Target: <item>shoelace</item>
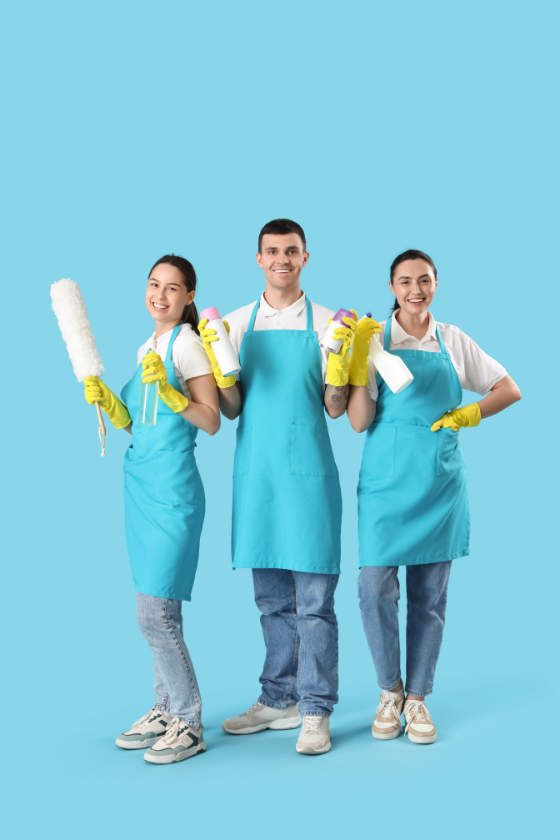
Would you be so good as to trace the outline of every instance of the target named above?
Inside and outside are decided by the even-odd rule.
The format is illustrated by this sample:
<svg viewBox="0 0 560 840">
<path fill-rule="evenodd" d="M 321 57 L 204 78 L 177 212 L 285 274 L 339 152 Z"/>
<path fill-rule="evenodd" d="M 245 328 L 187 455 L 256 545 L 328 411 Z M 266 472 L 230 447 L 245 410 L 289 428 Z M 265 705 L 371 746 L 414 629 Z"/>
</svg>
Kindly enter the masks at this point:
<svg viewBox="0 0 560 840">
<path fill-rule="evenodd" d="M 177 735 L 181 724 L 187 725 L 177 717 L 171 719 L 166 732 L 162 740 L 166 743 L 170 743 Z"/>
<path fill-rule="evenodd" d="M 321 721 L 321 717 L 309 716 L 305 716 L 305 732 L 317 732 L 319 729 Z"/>
<path fill-rule="evenodd" d="M 382 717 L 394 718 L 398 722 L 400 730 L 402 730 L 401 718 L 396 707 L 395 700 L 390 696 L 389 692 L 382 692 L 381 701 L 376 710 L 376 717 L 380 712 Z"/>
<path fill-rule="evenodd" d="M 151 709 L 150 711 L 132 725 L 131 729 L 132 728 L 141 726 L 143 723 L 147 722 L 150 717 L 154 715 L 158 716 L 162 714 L 155 709 Z"/>
<path fill-rule="evenodd" d="M 409 718 L 405 730 L 405 737 L 411 724 L 416 722 L 427 723 L 431 723 L 431 718 L 427 709 L 424 703 L 420 701 L 412 703 L 407 707 L 406 712 Z"/>
</svg>

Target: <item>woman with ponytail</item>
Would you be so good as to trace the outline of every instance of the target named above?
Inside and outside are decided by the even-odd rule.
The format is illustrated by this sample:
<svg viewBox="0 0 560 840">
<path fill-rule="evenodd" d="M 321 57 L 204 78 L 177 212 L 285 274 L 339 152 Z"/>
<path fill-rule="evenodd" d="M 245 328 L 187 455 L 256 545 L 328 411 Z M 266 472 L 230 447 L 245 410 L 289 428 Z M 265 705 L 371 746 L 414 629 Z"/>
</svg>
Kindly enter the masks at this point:
<svg viewBox="0 0 560 840">
<path fill-rule="evenodd" d="M 198 428 L 213 436 L 221 426 L 216 384 L 209 361 L 197 331 L 198 316 L 195 304 L 196 274 L 191 262 L 181 257 L 168 254 L 157 261 L 149 273 L 145 304 L 155 323 L 155 332 L 138 351 L 136 373 L 121 392 L 122 402 L 97 376 L 85 379 L 85 399 L 90 403 L 98 402 L 116 428 L 129 432 L 134 438 L 125 455 L 125 521 L 127 545 L 137 596 L 137 615 L 140 628 L 151 649 L 155 674 L 155 705 L 116 740 L 116 745 L 124 749 L 147 749 L 144 758 L 152 764 L 175 763 L 205 750 L 201 721 L 201 700 L 193 665 L 183 637 L 182 600 L 190 601 L 198 560 L 199 546 L 205 510 L 205 496 L 194 455 Z M 159 383 L 156 425 L 138 423 L 142 385 Z"/>
</svg>

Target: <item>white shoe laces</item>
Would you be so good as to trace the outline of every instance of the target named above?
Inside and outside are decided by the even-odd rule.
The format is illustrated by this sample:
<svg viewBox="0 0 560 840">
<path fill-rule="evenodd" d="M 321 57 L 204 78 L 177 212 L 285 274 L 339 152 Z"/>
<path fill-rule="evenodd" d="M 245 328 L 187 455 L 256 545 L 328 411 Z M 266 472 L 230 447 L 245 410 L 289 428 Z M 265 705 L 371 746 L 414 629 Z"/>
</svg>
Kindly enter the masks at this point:
<svg viewBox="0 0 560 840">
<path fill-rule="evenodd" d="M 150 717 L 154 714 L 163 714 L 159 710 L 151 709 L 150 711 L 132 725 L 131 729 L 135 727 L 138 727 L 147 722 Z"/>
<path fill-rule="evenodd" d="M 166 743 L 170 743 L 177 736 L 180 725 L 185 722 L 177 717 L 174 717 L 170 722 L 166 732 L 162 739 Z"/>
<path fill-rule="evenodd" d="M 423 701 L 416 701 L 408 705 L 405 712 L 405 717 L 408 718 L 405 730 L 405 737 L 410 726 L 415 723 L 432 723 L 431 717 Z"/>
<path fill-rule="evenodd" d="M 314 732 L 318 732 L 320 727 L 321 721 L 321 717 L 317 716 L 305 716 L 305 732 L 308 733 Z"/>
<path fill-rule="evenodd" d="M 398 723 L 400 731 L 402 728 L 401 719 L 396 706 L 395 699 L 389 692 L 383 691 L 381 697 L 380 702 L 376 710 L 376 718 L 378 715 L 382 718 L 394 720 Z"/>
</svg>

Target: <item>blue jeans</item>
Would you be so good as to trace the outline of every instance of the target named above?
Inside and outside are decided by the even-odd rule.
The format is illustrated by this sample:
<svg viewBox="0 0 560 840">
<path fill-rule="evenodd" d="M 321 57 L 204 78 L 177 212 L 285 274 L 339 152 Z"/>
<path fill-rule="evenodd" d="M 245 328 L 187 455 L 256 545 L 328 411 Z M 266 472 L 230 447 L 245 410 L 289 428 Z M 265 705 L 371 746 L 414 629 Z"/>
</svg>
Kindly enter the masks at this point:
<svg viewBox="0 0 560 840">
<path fill-rule="evenodd" d="M 261 613 L 261 622 L 266 648 L 265 664 L 260 680 L 262 691 L 259 701 L 272 708 L 280 708 L 297 703 L 300 715 L 330 716 L 338 699 L 338 626 L 334 608 L 334 595 L 339 575 L 310 573 L 276 569 L 252 569 L 256 603 Z"/>
<path fill-rule="evenodd" d="M 156 697 L 156 702 L 153 707 L 171 716 L 176 716 L 198 729 L 201 718 L 201 699 L 195 673 L 190 656 L 183 637 L 182 601 L 169 599 L 137 593 L 137 616 L 140 630 L 147 641 L 152 653 L 155 677 L 154 690 Z"/>
<path fill-rule="evenodd" d="M 451 560 L 445 562 L 406 566 L 406 579 L 408 608 L 406 634 L 406 693 L 424 697 L 433 691 L 434 676 L 443 636 Z M 378 567 L 364 566 L 360 571 L 358 588 L 364 629 L 377 674 L 379 686 L 385 690 L 393 690 L 401 680 L 398 605 L 400 594 L 398 574 L 399 567 Z"/>
</svg>

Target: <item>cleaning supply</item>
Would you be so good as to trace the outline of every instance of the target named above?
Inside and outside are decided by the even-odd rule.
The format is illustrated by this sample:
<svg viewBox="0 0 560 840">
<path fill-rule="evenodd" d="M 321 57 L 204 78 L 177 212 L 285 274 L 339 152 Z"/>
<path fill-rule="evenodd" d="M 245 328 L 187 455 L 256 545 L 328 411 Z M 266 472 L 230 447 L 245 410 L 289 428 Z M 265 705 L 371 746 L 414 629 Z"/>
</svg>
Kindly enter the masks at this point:
<svg viewBox="0 0 560 840">
<path fill-rule="evenodd" d="M 227 378 L 240 372 L 241 368 L 238 357 L 229 338 L 229 334 L 217 308 L 212 306 L 202 311 L 200 314 L 201 321 L 207 318 L 207 323 L 203 329 L 214 330 L 217 338 L 213 340 L 214 346 L 212 349 L 214 354 L 222 377 Z"/>
<path fill-rule="evenodd" d="M 342 346 L 342 337 L 336 337 L 331 329 L 327 331 L 321 343 L 324 347 L 329 349 L 335 354 L 339 352 Z M 351 310 L 339 309 L 332 319 L 332 323 L 336 322 L 342 328 L 347 326 L 344 322 L 344 318 L 354 319 L 354 314 Z"/>
<path fill-rule="evenodd" d="M 332 321 L 337 328 L 333 331 L 333 339 L 340 341 L 341 346 L 338 352 L 331 352 L 328 357 L 326 381 L 330 385 L 336 387 L 343 387 L 347 385 L 349 379 L 350 353 L 358 324 L 357 315 L 352 309 L 349 317 L 345 316 L 341 327 L 336 325 L 340 322 Z"/>
<path fill-rule="evenodd" d="M 130 416 L 126 407 L 119 399 L 105 384 L 99 377 L 89 376 L 84 379 L 85 392 L 84 396 L 89 405 L 98 403 L 102 410 L 108 415 L 111 422 L 115 429 L 120 429 L 124 428 L 130 424 L 131 420 Z"/>
<path fill-rule="evenodd" d="M 154 350 L 150 350 L 144 357 L 142 361 L 142 385 L 151 384 L 159 384 L 159 397 L 173 413 L 179 413 L 185 410 L 189 404 L 189 400 L 179 391 L 169 384 L 167 377 L 167 371 L 162 359 Z"/>
<path fill-rule="evenodd" d="M 349 384 L 353 386 L 367 386 L 369 381 L 369 366 L 368 362 L 370 343 L 374 335 L 380 333 L 382 329 L 381 325 L 368 314 L 358 322 L 354 340 L 352 354 L 350 358 L 349 375 Z"/>
<path fill-rule="evenodd" d="M 384 350 L 379 342 L 374 339 L 370 341 L 369 350 L 369 354 L 373 361 L 377 370 L 389 388 L 395 395 L 402 391 L 412 382 L 414 378 L 404 362 L 400 357 Z M 388 321 L 385 329 L 390 329 L 390 324 Z M 371 314 L 366 312 L 366 318 L 370 318 Z"/>
<path fill-rule="evenodd" d="M 449 428 L 457 432 L 463 427 L 475 427 L 479 425 L 481 421 L 481 415 L 479 403 L 473 403 L 451 411 L 445 414 L 434 423 L 431 427 L 431 431 L 437 431 L 441 428 Z"/>
<path fill-rule="evenodd" d="M 88 316 L 86 305 L 78 285 L 68 278 L 52 283 L 51 290 L 52 307 L 55 314 L 73 366 L 74 372 L 79 382 L 83 382 L 87 376 L 102 376 L 104 372 L 102 361 L 95 342 Z M 99 425 L 99 435 L 102 447 L 101 455 L 105 456 L 105 445 L 106 431 L 99 403 L 95 401 Z"/>
</svg>

